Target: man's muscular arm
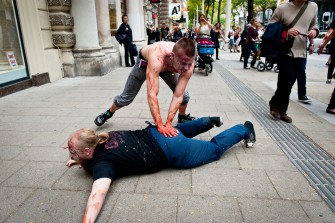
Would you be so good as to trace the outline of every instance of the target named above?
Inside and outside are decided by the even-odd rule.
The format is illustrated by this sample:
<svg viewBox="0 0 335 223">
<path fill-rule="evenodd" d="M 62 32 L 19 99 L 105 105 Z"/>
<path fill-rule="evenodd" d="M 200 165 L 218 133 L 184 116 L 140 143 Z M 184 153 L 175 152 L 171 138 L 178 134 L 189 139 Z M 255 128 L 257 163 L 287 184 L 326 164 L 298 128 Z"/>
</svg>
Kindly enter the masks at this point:
<svg viewBox="0 0 335 223">
<path fill-rule="evenodd" d="M 169 108 L 168 115 L 165 126 L 168 127 L 172 126 L 172 122 L 174 117 L 182 102 L 184 93 L 189 80 L 192 75 L 193 71 L 194 63 L 190 68 L 189 70 L 182 74 L 180 74 L 172 100 Z"/>
<path fill-rule="evenodd" d="M 171 137 L 177 135 L 178 131 L 171 126 L 167 127 L 163 125 L 162 119 L 161 117 L 159 104 L 157 96 L 159 91 L 159 61 L 153 61 L 150 63 L 149 61 L 146 73 L 147 94 L 147 98 L 150 110 L 153 118 L 156 124 L 158 131 L 164 135 L 165 137 L 167 136 Z"/>
</svg>

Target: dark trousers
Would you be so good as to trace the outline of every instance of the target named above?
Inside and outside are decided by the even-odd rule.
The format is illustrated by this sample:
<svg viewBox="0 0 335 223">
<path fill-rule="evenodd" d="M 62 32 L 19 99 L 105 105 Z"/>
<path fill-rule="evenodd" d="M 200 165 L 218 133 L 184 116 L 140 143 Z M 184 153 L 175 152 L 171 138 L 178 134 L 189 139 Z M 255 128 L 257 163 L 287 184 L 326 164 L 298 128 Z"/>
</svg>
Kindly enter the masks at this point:
<svg viewBox="0 0 335 223">
<path fill-rule="evenodd" d="M 327 109 L 335 109 L 335 88 L 334 89 L 330 100 L 330 104 L 329 102 Z"/>
<path fill-rule="evenodd" d="M 280 114 L 286 114 L 287 108 L 288 110 L 289 98 L 292 88 L 298 76 L 305 75 L 306 58 L 295 58 L 288 56 L 283 56 L 278 61 L 279 71 L 277 83 L 277 88 L 273 97 L 271 98 L 270 103 L 274 108 L 279 109 Z"/>
<path fill-rule="evenodd" d="M 305 69 L 306 71 L 306 65 L 307 59 L 305 58 L 300 58 L 303 59 L 300 70 L 302 71 L 297 75 L 298 97 L 300 100 L 306 96 L 306 74 Z"/>
<path fill-rule="evenodd" d="M 249 56 L 250 58 L 251 50 L 254 54 L 253 58 L 251 62 L 251 66 L 252 68 L 255 64 L 257 56 L 256 44 L 254 43 L 250 43 L 248 44 L 247 42 L 246 47 L 246 51 L 244 55 L 244 67 L 247 67 Z"/>
<path fill-rule="evenodd" d="M 215 47 L 216 51 L 216 58 L 219 58 L 219 47 Z"/>
<path fill-rule="evenodd" d="M 334 73 L 335 61 L 335 49 L 330 51 L 331 61 L 329 65 L 327 76 L 327 79 L 332 79 L 333 71 Z M 335 42 L 335 39 L 334 40 Z"/>
<path fill-rule="evenodd" d="M 135 63 L 134 56 L 132 55 L 130 50 L 131 44 L 131 42 L 124 42 L 125 54 L 125 62 L 126 66 L 130 66 L 129 61 L 129 56 L 130 58 L 132 67 Z"/>
</svg>

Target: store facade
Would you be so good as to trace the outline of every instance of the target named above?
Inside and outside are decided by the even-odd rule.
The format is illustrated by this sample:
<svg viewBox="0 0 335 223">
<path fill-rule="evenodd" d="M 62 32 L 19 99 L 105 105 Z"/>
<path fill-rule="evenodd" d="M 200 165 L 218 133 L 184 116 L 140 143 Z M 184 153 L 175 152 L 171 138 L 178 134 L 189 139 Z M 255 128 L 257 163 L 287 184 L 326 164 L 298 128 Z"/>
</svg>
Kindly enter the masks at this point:
<svg viewBox="0 0 335 223">
<path fill-rule="evenodd" d="M 0 0 L 0 84 L 0 97 L 19 90 L 18 84 L 23 88 L 55 81 L 66 77 L 106 75 L 123 64 L 124 48 L 117 43 L 114 37 L 116 30 L 122 22 L 121 18 L 123 14 L 128 14 L 129 22 L 133 31 L 133 39 L 140 49 L 146 42 L 145 26 L 147 18 L 146 4 L 150 1 L 144 0 L 140 1 L 124 0 L 48 0 Z"/>
<path fill-rule="evenodd" d="M 14 2 L 7 0 L 1 0 L 0 3 L 0 68 L 0 87 L 6 85 L 28 79 L 29 77 L 29 72 L 27 64 L 25 60 L 24 48 L 21 37 L 20 22 L 17 16 L 17 8 Z"/>
</svg>

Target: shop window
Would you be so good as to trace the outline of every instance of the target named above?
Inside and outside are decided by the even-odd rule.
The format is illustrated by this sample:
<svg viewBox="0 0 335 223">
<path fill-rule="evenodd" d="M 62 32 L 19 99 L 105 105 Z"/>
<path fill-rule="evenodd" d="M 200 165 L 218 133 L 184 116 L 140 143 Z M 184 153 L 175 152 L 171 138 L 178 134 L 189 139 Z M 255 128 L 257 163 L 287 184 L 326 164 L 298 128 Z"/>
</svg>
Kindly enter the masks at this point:
<svg viewBox="0 0 335 223">
<path fill-rule="evenodd" d="M 23 54 L 23 50 L 19 33 L 19 29 L 18 20 L 15 8 L 15 2 L 8 0 L 1 0 L 0 3 L 0 86 L 8 85 L 8 84 L 23 80 L 28 78 L 28 73 L 25 64 Z"/>
</svg>

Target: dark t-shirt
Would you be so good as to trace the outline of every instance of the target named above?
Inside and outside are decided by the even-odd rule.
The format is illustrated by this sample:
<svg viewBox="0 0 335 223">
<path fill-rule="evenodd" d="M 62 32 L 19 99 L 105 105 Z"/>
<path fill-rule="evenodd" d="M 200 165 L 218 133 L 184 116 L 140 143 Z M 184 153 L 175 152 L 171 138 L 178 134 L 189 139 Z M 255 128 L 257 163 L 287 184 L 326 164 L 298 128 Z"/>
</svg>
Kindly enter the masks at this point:
<svg viewBox="0 0 335 223">
<path fill-rule="evenodd" d="M 132 131 L 115 131 L 109 132 L 110 139 L 106 143 L 98 145 L 95 150 L 91 165 L 92 165 L 93 175 L 93 181 L 94 181 L 100 178 L 106 178 L 115 179 L 129 175 L 147 173 L 151 173 L 159 171 L 167 166 L 167 160 L 162 150 L 147 129 Z"/>
<path fill-rule="evenodd" d="M 247 43 L 250 44 L 255 44 L 254 40 L 253 42 L 252 39 L 256 39 L 258 35 L 258 30 L 254 28 L 251 26 L 248 28 L 247 35 Z"/>
<path fill-rule="evenodd" d="M 168 34 L 169 30 L 169 28 L 167 27 L 163 28 L 161 28 L 161 30 L 162 38 L 166 38 Z"/>
</svg>

